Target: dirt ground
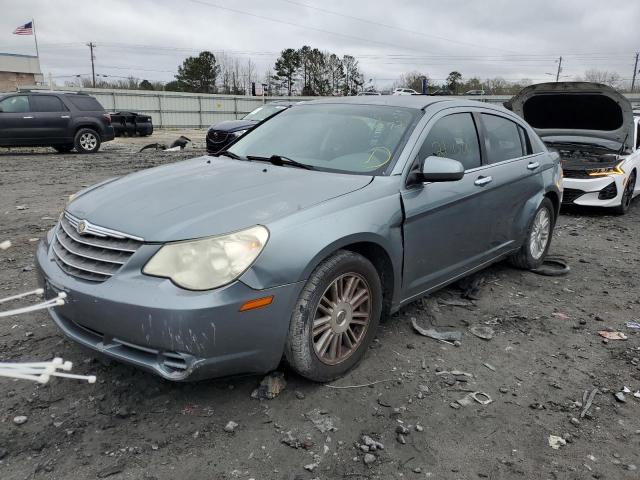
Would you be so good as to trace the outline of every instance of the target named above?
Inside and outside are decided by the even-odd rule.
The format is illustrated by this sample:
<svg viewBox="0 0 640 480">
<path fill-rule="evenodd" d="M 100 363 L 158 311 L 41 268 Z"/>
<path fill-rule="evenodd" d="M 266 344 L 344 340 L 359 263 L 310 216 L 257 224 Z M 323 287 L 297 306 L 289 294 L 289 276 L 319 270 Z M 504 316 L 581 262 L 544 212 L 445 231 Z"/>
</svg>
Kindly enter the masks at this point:
<svg viewBox="0 0 640 480">
<path fill-rule="evenodd" d="M 250 397 L 261 378 L 252 376 L 177 385 L 119 363 L 106 364 L 62 336 L 44 311 L 0 320 L 0 360 L 24 361 L 60 357 L 74 362 L 74 372 L 98 375 L 96 385 L 59 379 L 44 385 L 0 378 L 0 479 L 252 479 L 585 479 L 632 479 L 640 475 L 640 400 L 626 393 L 626 403 L 618 402 L 613 395 L 627 385 L 633 392 L 640 389 L 640 336 L 625 323 L 639 318 L 640 204 L 638 200 L 625 218 L 597 211 L 571 211 L 560 216 L 550 252 L 569 260 L 571 274 L 561 277 L 545 277 L 498 264 L 483 272 L 477 300 L 464 300 L 460 286 L 447 288 L 425 301 L 416 302 L 382 324 L 377 339 L 358 368 L 332 385 L 311 384 L 283 367 L 287 388 L 273 400 L 257 400 Z M 184 132 L 170 131 L 142 139 L 116 139 L 95 155 L 55 154 L 48 149 L 0 151 L 0 240 L 11 240 L 13 247 L 0 253 L 0 298 L 35 288 L 34 242 L 53 226 L 69 195 L 102 179 L 202 154 L 204 131 L 190 131 L 196 147 L 179 153 L 135 152 L 145 143 L 170 141 Z M 411 327 L 411 318 L 426 325 L 445 326 L 464 333 L 459 347 L 418 336 Z M 484 391 L 493 401 L 485 406 L 475 402 L 455 409 L 450 405 L 473 391 Z M 629 340 L 604 343 L 597 331 L 609 328 L 625 332 Z M 367 435 L 385 445 L 365 460 L 362 436 Z M 580 417 L 584 391 L 599 390 L 586 416 Z M 486 341 L 469 333 L 472 326 L 491 327 L 496 335 Z M 567 441 L 556 450 L 548 444 L 552 434 Z M 229 420 L 238 424 L 232 432 L 224 431 Z M 25 415 L 27 422 L 18 426 L 12 419 Z"/>
</svg>

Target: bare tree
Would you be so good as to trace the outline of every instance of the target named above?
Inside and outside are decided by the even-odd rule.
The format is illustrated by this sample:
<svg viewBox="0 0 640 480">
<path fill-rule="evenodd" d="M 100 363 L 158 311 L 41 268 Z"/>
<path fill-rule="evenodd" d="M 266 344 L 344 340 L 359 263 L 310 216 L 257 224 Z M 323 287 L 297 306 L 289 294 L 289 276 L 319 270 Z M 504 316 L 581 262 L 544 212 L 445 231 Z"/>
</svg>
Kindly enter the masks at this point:
<svg viewBox="0 0 640 480">
<path fill-rule="evenodd" d="M 591 69 L 585 72 L 584 77 L 585 81 L 590 82 L 598 83 L 607 85 L 614 88 L 618 88 L 621 84 L 621 76 L 616 72 L 610 72 L 605 70 Z"/>
</svg>

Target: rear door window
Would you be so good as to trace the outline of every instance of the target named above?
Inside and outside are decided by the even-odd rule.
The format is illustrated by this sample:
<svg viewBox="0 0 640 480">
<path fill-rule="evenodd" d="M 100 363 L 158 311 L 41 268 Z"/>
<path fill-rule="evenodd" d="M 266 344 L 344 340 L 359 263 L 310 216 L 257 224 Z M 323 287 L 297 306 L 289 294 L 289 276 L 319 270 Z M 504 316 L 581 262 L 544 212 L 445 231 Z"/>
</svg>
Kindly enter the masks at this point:
<svg viewBox="0 0 640 480">
<path fill-rule="evenodd" d="M 5 113 L 16 113 L 29 112 L 30 108 L 28 96 L 12 96 L 0 101 L 0 109 Z"/>
<path fill-rule="evenodd" d="M 31 110 L 33 112 L 62 112 L 68 110 L 64 106 L 62 102 L 58 97 L 49 95 L 39 95 L 37 96 L 33 96 L 30 98 Z"/>
<path fill-rule="evenodd" d="M 81 95 L 70 95 L 68 98 L 74 106 L 83 111 L 103 111 L 104 109 L 100 103 L 94 98 L 89 96 Z"/>
<path fill-rule="evenodd" d="M 514 122 L 505 118 L 500 116 L 482 113 L 481 115 L 484 127 L 485 136 L 484 138 L 487 155 L 487 163 L 491 164 L 521 157 L 525 155 L 525 149 L 523 142 L 522 134 L 519 130 L 520 127 Z"/>
<path fill-rule="evenodd" d="M 481 157 L 477 132 L 474 120 L 470 113 L 458 113 L 446 116 L 438 120 L 430 130 L 419 152 L 419 160 L 422 161 L 430 156 L 437 156 L 449 158 L 460 161 L 467 170 L 481 166 Z"/>
</svg>

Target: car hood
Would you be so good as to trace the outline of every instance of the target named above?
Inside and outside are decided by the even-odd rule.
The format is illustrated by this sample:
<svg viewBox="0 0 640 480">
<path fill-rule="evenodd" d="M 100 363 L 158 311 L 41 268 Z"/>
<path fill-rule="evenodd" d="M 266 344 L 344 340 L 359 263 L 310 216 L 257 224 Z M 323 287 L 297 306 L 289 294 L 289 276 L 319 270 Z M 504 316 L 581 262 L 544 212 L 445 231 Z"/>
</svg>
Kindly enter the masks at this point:
<svg viewBox="0 0 640 480">
<path fill-rule="evenodd" d="M 223 121 L 215 124 L 210 127 L 209 131 L 213 130 L 220 131 L 229 132 L 233 132 L 250 128 L 254 126 L 258 122 L 251 120 L 241 120 L 233 120 Z"/>
<path fill-rule="evenodd" d="M 613 88 L 601 84 L 585 82 L 558 82 L 532 85 L 525 88 L 510 100 L 506 106 L 520 116 L 531 125 L 545 142 L 567 142 L 592 143 L 614 149 L 631 149 L 634 135 L 634 124 L 632 106 L 629 100 Z"/>
<path fill-rule="evenodd" d="M 150 242 L 162 242 L 190 239 L 223 234 L 259 224 L 268 226 L 269 222 L 364 187 L 372 181 L 371 176 L 332 173 L 272 165 L 264 162 L 251 162 L 220 157 L 201 157 L 128 175 L 83 191 L 67 207 L 67 211 L 74 216 L 100 226 L 138 237 Z"/>
</svg>

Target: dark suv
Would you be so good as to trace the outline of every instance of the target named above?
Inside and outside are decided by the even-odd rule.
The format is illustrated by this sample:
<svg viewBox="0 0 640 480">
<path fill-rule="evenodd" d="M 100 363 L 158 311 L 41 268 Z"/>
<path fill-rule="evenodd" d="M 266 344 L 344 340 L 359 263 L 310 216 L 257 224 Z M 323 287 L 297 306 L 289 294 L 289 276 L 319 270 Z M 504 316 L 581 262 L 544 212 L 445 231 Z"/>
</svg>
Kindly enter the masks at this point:
<svg viewBox="0 0 640 480">
<path fill-rule="evenodd" d="M 80 153 L 93 153 L 98 151 L 102 142 L 115 139 L 110 116 L 95 98 L 84 93 L 29 91 L 21 91 L 0 96 L 0 146 L 5 147 L 41 146 L 50 146 L 62 153 L 74 149 Z"/>
</svg>

